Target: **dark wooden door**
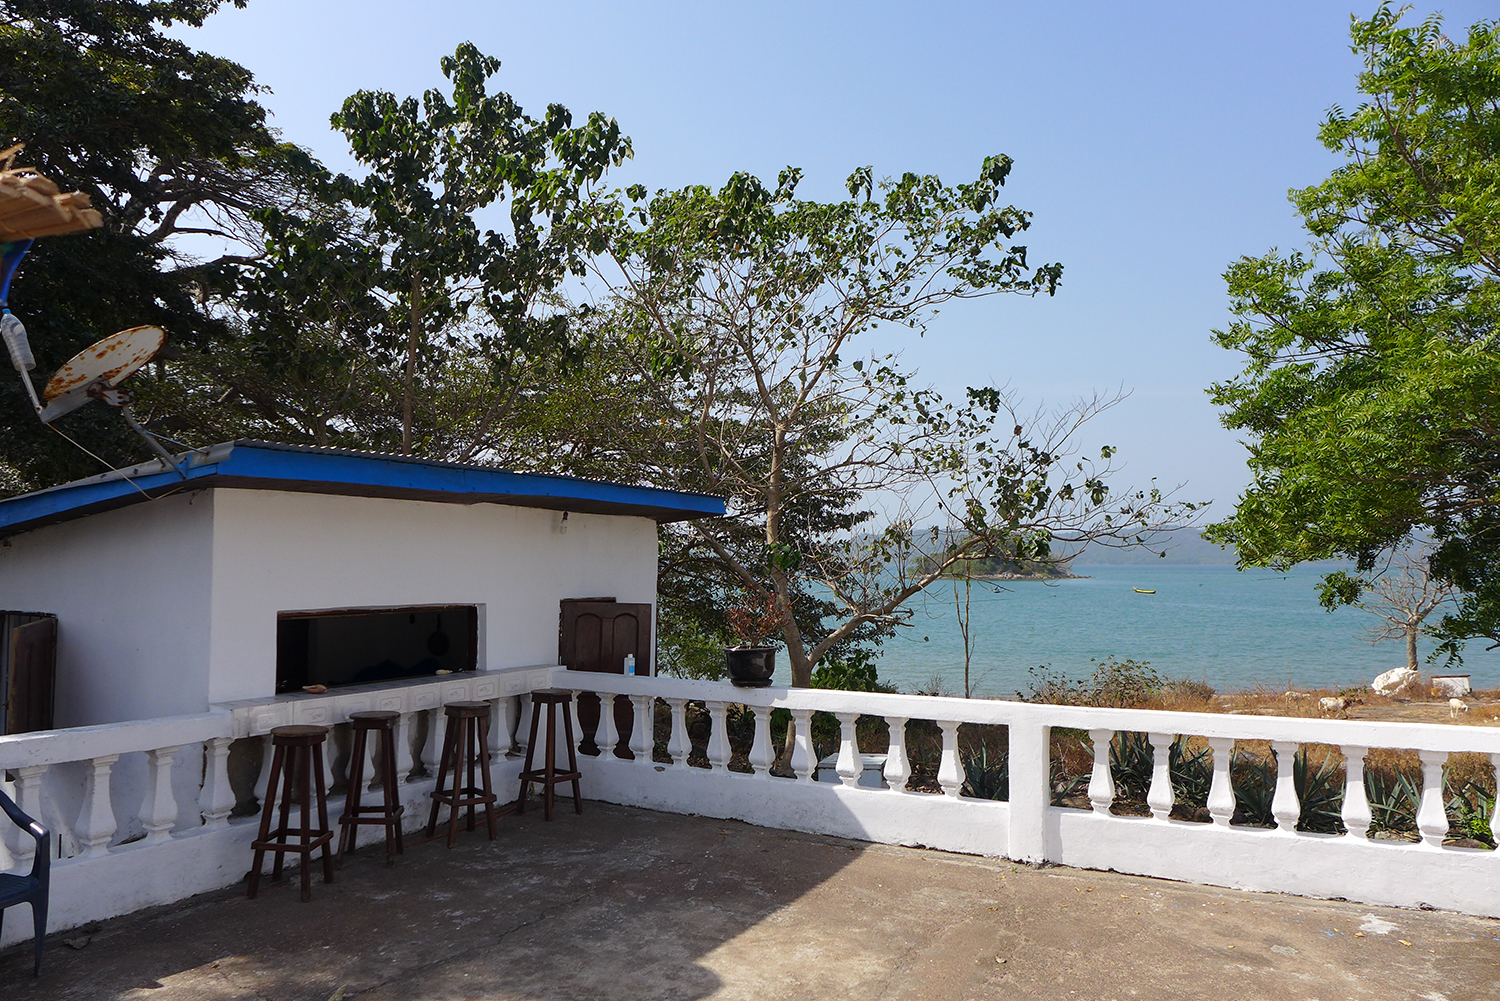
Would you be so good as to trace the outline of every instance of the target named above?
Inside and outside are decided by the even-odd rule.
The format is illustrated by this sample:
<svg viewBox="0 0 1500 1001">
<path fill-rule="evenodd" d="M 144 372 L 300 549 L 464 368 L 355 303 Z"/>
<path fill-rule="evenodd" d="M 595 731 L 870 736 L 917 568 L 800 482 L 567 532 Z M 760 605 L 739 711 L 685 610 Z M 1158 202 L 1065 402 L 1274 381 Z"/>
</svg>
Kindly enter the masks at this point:
<svg viewBox="0 0 1500 1001">
<path fill-rule="evenodd" d="M 637 675 L 652 674 L 651 654 L 653 649 L 651 639 L 652 606 L 648 603 L 627 603 L 606 599 L 566 599 L 561 602 L 559 663 L 574 670 L 623 674 L 625 655 L 635 654 Z M 599 699 L 589 694 L 579 699 L 579 724 L 585 750 L 594 750 L 593 736 L 599 721 Z M 614 707 L 617 730 L 621 737 L 621 747 L 627 745 L 634 721 L 630 700 L 622 696 L 616 698 Z"/>
<path fill-rule="evenodd" d="M 57 619 L 53 616 L 44 616 L 33 621 L 13 626 L 9 635 L 7 667 L 8 682 L 6 696 L 5 733 L 14 734 L 53 729 L 56 659 Z"/>
</svg>

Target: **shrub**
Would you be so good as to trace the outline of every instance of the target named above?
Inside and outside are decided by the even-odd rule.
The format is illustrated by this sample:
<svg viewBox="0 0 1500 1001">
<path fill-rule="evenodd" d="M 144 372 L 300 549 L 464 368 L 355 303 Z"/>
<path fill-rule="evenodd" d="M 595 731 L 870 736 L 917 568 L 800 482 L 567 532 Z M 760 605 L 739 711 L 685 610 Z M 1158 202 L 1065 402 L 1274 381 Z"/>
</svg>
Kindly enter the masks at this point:
<svg viewBox="0 0 1500 1001">
<path fill-rule="evenodd" d="M 1407 834 L 1416 832 L 1416 815 L 1420 799 L 1420 788 L 1411 777 L 1399 771 L 1376 768 L 1367 770 L 1364 776 L 1367 800 L 1372 814 L 1371 833 L 1379 831 Z"/>
<path fill-rule="evenodd" d="M 1490 820 L 1494 813 L 1497 798 L 1474 781 L 1469 781 L 1448 800 L 1446 807 L 1450 822 L 1450 835 L 1476 840 L 1492 848 L 1496 848 L 1496 841 Z"/>
<path fill-rule="evenodd" d="M 1344 771 L 1341 758 L 1331 753 L 1325 754 L 1315 766 L 1310 761 L 1308 748 L 1304 746 L 1297 751 L 1293 764 L 1294 785 L 1301 805 L 1297 831 L 1335 834 L 1344 832 L 1341 811 L 1343 799 Z"/>
<path fill-rule="evenodd" d="M 1008 754 L 1000 754 L 991 751 L 984 742 L 978 742 L 971 748 L 960 749 L 960 757 L 965 776 L 960 795 L 976 798 L 992 800 L 1009 800 Z"/>
</svg>

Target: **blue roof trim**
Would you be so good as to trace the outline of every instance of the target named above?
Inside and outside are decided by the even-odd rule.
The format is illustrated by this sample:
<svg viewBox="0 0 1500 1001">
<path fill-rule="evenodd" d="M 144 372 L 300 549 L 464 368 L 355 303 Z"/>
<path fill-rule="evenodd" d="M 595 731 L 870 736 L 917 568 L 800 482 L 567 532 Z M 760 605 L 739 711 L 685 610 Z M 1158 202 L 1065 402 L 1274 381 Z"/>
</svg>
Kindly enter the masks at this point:
<svg viewBox="0 0 1500 1001">
<path fill-rule="evenodd" d="M 110 474 L 0 501 L 0 536 L 180 491 L 218 486 L 425 500 L 443 503 L 495 503 L 592 513 L 632 515 L 670 521 L 725 515 L 725 502 L 715 496 L 545 474 L 522 473 L 494 468 L 422 461 L 407 457 L 236 441 L 189 457 L 184 477 L 153 463 L 139 468 L 138 476 Z"/>
</svg>

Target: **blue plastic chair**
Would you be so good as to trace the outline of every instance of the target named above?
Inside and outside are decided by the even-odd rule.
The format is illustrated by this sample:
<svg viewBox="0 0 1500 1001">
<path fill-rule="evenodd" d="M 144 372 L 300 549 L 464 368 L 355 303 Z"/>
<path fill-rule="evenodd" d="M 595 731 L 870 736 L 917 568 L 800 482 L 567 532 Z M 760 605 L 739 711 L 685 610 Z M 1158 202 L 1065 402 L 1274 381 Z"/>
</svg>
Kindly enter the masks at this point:
<svg viewBox="0 0 1500 1001">
<path fill-rule="evenodd" d="M 30 875 L 0 874 L 0 929 L 2 929 L 5 909 L 16 904 L 30 902 L 32 909 L 35 933 L 35 957 L 33 975 L 39 976 L 47 922 L 50 868 L 50 834 L 43 826 L 27 815 L 4 793 L 0 791 L 0 808 L 10 819 L 35 840 L 36 848 Z"/>
</svg>

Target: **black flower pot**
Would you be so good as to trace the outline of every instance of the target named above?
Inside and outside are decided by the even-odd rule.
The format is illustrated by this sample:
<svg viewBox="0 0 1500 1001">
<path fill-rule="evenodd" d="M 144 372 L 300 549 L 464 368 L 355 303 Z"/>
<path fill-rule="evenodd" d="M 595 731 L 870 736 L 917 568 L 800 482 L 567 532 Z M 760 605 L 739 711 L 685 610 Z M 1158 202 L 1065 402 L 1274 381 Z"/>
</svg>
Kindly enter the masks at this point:
<svg viewBox="0 0 1500 1001">
<path fill-rule="evenodd" d="M 756 688 L 770 686 L 774 668 L 775 646 L 726 648 L 726 666 L 732 682 L 735 686 Z"/>
</svg>

